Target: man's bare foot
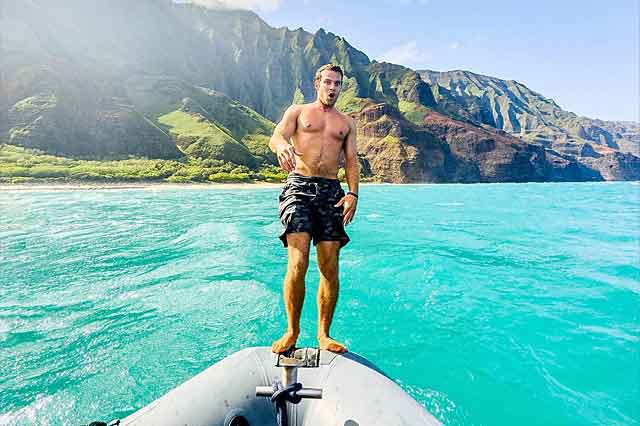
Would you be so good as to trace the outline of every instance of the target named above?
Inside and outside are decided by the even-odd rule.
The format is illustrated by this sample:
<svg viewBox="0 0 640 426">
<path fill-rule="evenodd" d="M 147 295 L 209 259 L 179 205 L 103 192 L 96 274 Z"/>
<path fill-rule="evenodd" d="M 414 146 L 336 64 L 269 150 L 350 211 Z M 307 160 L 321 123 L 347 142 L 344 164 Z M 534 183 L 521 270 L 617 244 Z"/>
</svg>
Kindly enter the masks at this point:
<svg viewBox="0 0 640 426">
<path fill-rule="evenodd" d="M 272 352 L 276 353 L 280 353 L 285 352 L 295 346 L 298 336 L 299 335 L 291 332 L 285 332 L 285 334 L 279 339 L 273 342 L 272 347 Z"/>
<path fill-rule="evenodd" d="M 334 340 L 328 336 L 322 336 L 318 338 L 319 348 L 322 349 L 337 353 L 344 353 L 348 351 L 346 347 L 342 344 Z"/>
</svg>

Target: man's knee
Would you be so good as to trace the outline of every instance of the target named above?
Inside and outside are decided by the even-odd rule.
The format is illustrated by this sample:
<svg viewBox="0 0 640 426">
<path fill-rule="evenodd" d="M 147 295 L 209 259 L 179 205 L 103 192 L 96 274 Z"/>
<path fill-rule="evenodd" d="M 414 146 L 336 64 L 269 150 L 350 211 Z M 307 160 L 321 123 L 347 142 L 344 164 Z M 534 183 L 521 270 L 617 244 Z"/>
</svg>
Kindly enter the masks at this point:
<svg viewBox="0 0 640 426">
<path fill-rule="evenodd" d="M 338 266 L 339 244 L 332 244 L 329 242 L 322 242 L 317 245 L 318 263 L 318 268 L 320 273 L 323 278 L 331 282 L 338 282 Z"/>
<path fill-rule="evenodd" d="M 334 283 L 338 283 L 338 269 L 337 265 L 331 264 L 325 264 L 323 265 L 319 264 L 318 266 L 321 277 L 330 282 Z"/>
<path fill-rule="evenodd" d="M 291 234 L 287 235 L 289 244 L 288 255 L 288 274 L 292 276 L 295 280 L 303 279 L 307 272 L 309 260 L 309 246 L 310 236 L 306 233 L 299 233 L 295 234 Z"/>
<path fill-rule="evenodd" d="M 295 255 L 289 257 L 287 273 L 294 279 L 303 279 L 306 274 L 308 267 L 308 256 L 300 255 Z"/>
</svg>

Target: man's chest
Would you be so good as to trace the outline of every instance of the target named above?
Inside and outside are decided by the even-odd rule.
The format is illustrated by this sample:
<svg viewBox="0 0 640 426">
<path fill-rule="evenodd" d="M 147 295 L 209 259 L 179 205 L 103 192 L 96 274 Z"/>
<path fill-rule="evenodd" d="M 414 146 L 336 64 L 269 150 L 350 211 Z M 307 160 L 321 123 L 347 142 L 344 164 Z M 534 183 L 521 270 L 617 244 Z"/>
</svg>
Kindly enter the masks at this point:
<svg viewBox="0 0 640 426">
<path fill-rule="evenodd" d="M 346 138 L 349 128 L 345 120 L 338 116 L 333 114 L 322 114 L 305 112 L 303 111 L 298 118 L 298 132 L 303 136 L 315 137 L 319 136 L 341 142 Z"/>
</svg>

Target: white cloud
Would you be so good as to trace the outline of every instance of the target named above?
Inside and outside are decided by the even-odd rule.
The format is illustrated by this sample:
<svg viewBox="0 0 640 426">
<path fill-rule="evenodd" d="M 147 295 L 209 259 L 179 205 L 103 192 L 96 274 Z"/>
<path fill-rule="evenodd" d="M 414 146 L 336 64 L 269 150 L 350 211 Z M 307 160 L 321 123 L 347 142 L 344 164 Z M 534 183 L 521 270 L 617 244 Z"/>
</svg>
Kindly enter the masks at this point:
<svg viewBox="0 0 640 426">
<path fill-rule="evenodd" d="M 454 50 L 459 48 L 461 44 L 460 43 L 459 41 L 455 41 L 451 43 L 450 43 L 449 47 Z"/>
<path fill-rule="evenodd" d="M 426 66 L 426 64 L 431 57 L 431 55 L 426 50 L 419 48 L 416 41 L 413 40 L 401 45 L 394 47 L 382 55 L 381 61 L 389 62 L 406 66 L 412 68 L 418 68 Z"/>
<path fill-rule="evenodd" d="M 235 9 L 247 9 L 257 11 L 274 11 L 280 8 L 281 4 L 281 0 L 188 0 L 180 2 L 192 3 L 209 8 L 218 8 L 223 7 Z"/>
</svg>

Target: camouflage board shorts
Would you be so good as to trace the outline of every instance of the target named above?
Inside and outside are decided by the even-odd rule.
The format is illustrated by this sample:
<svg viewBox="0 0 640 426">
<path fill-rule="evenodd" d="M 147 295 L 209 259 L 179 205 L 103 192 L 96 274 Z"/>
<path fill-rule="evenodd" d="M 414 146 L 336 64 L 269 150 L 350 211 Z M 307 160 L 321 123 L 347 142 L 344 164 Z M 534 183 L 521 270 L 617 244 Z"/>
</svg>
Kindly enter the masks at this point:
<svg viewBox="0 0 640 426">
<path fill-rule="evenodd" d="M 313 239 L 314 247 L 320 241 L 340 241 L 340 247 L 346 245 L 350 240 L 344 229 L 343 220 L 343 214 L 344 206 L 333 207 L 345 194 L 338 180 L 314 176 L 305 176 L 291 171 L 279 198 L 279 214 L 283 229 L 279 237 L 287 248 L 286 233 L 305 232 L 310 234 Z"/>
</svg>

